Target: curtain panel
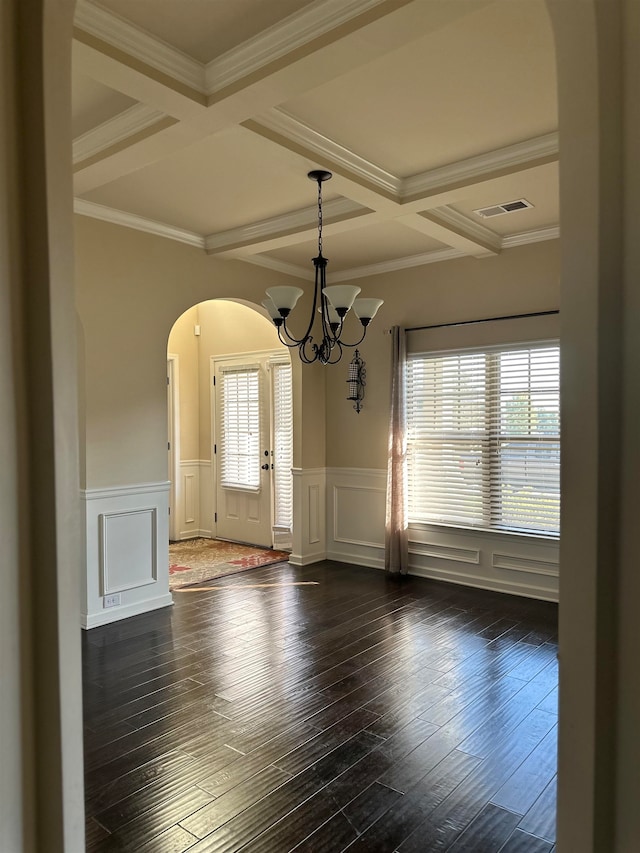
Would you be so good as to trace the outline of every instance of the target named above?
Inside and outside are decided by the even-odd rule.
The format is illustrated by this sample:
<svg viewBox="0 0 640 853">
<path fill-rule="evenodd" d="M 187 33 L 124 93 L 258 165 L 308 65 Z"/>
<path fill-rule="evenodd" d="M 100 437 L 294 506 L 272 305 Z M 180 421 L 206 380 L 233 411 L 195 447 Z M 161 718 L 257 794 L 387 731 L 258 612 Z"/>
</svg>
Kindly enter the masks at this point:
<svg viewBox="0 0 640 853">
<path fill-rule="evenodd" d="M 408 573 L 408 536 L 406 458 L 407 448 L 406 423 L 406 334 L 404 329 L 396 326 L 391 329 L 391 396 L 388 452 L 385 533 L 385 570 L 390 574 L 403 575 Z"/>
</svg>

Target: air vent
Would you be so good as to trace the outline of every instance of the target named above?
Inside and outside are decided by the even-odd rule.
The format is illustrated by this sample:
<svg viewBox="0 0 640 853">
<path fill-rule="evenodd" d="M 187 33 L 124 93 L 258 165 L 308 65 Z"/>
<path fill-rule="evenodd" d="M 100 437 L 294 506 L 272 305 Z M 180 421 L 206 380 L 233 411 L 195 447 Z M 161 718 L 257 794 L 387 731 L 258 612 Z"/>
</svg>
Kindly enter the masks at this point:
<svg viewBox="0 0 640 853">
<path fill-rule="evenodd" d="M 484 218 L 488 218 L 531 208 L 534 206 L 524 198 L 512 201 L 499 204 L 484 208 L 474 210 L 473 212 Z"/>
</svg>

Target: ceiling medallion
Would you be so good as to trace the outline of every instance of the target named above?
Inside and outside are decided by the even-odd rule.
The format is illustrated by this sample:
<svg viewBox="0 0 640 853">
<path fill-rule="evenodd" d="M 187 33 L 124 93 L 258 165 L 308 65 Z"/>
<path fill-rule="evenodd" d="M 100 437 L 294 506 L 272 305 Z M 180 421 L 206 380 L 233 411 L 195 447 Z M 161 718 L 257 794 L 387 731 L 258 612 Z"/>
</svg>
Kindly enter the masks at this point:
<svg viewBox="0 0 640 853">
<path fill-rule="evenodd" d="M 262 303 L 269 313 L 277 329 L 280 341 L 287 347 L 298 348 L 301 361 L 308 364 L 318 361 L 323 364 L 334 364 L 341 360 L 344 347 L 357 347 L 365 337 L 368 326 L 382 304 L 383 300 L 372 298 L 356 298 L 362 289 L 352 285 L 326 286 L 326 268 L 328 261 L 322 254 L 322 183 L 332 177 L 332 173 L 325 170 L 314 170 L 308 173 L 308 178 L 318 183 L 318 255 L 313 259 L 315 278 L 313 301 L 306 331 L 301 338 L 296 338 L 287 327 L 287 320 L 303 292 L 302 288 L 290 286 L 276 286 L 266 290 L 267 298 Z M 351 344 L 342 339 L 344 319 L 352 307 L 362 326 L 362 336 Z M 321 314 L 321 338 L 314 339 L 312 334 L 317 312 Z"/>
</svg>

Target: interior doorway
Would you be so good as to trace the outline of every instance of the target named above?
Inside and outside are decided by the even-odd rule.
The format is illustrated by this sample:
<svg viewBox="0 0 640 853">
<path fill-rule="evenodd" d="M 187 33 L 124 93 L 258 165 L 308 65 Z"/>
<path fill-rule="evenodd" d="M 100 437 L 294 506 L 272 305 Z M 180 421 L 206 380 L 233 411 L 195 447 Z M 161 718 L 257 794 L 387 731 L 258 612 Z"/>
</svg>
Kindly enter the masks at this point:
<svg viewBox="0 0 640 853">
<path fill-rule="evenodd" d="M 268 548 L 291 549 L 292 540 L 292 489 L 293 439 L 292 374 L 289 352 L 279 341 L 273 324 L 255 308 L 229 300 L 212 300 L 193 306 L 180 316 L 170 332 L 168 348 L 168 436 L 169 478 L 171 482 L 170 537 L 172 542 L 200 537 L 224 539 Z"/>
<path fill-rule="evenodd" d="M 276 532 L 279 547 L 291 546 L 291 514 L 286 512 L 292 503 L 292 481 L 291 477 L 293 436 L 291 412 L 291 367 L 287 355 L 277 350 L 266 353 L 253 353 L 229 358 L 211 359 L 212 391 L 213 463 L 216 538 L 270 547 L 276 545 Z"/>
</svg>

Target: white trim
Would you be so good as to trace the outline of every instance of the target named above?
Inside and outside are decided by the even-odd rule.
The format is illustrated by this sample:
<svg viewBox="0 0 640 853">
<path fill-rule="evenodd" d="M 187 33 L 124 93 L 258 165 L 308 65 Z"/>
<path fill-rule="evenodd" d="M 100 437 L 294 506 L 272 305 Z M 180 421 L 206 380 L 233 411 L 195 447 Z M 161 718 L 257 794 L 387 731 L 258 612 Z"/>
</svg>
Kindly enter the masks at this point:
<svg viewBox="0 0 640 853">
<path fill-rule="evenodd" d="M 157 506 L 148 507 L 138 507 L 134 509 L 120 510 L 100 513 L 98 518 L 99 532 L 99 552 L 100 586 L 102 596 L 127 591 L 156 583 L 158 576 L 157 536 L 158 524 Z M 116 586 L 112 585 L 109 578 L 109 560 L 108 556 L 109 528 L 109 520 L 138 515 L 150 515 L 151 521 L 151 572 L 150 576 L 143 580 L 139 580 L 131 584 L 120 584 Z"/>
<path fill-rule="evenodd" d="M 281 261 L 266 255 L 260 255 L 256 254 L 248 255 L 238 255 L 236 259 L 284 274 L 302 279 L 309 280 L 313 272 L 312 267 L 306 268 L 295 265 L 287 262 Z M 331 280 L 336 280 L 334 275 Z"/>
<path fill-rule="evenodd" d="M 448 248 L 390 260 L 331 273 L 331 281 L 335 283 L 394 272 L 419 266 L 467 257 L 470 255 L 458 249 Z M 560 238 L 559 226 L 551 226 L 543 229 L 538 229 L 502 238 L 501 245 L 497 248 L 508 249 L 520 246 Z M 237 259 L 303 279 L 309 280 L 312 271 L 311 266 L 307 269 L 299 266 L 276 260 L 265 255 L 239 256 Z"/>
<path fill-rule="evenodd" d="M 402 200 L 418 196 L 425 196 L 442 187 L 455 183 L 471 184 L 495 172 L 506 170 L 523 170 L 535 164 L 542 159 L 557 159 L 559 155 L 559 134 L 554 132 L 465 159 L 403 179 L 401 190 Z"/>
<path fill-rule="evenodd" d="M 92 157 L 104 150 L 152 126 L 162 119 L 166 117 L 165 113 L 141 103 L 137 103 L 120 113 L 86 132 L 73 140 L 73 162 L 76 164 Z"/>
<path fill-rule="evenodd" d="M 135 484 L 127 486 L 108 487 L 93 489 L 80 490 L 81 499 L 87 501 L 113 498 L 128 497 L 134 495 L 157 493 L 168 493 L 170 486 L 170 481 L 165 481 Z"/>
<path fill-rule="evenodd" d="M 142 217 L 131 213 L 79 198 L 74 198 L 74 213 L 147 233 L 184 243 L 201 249 L 205 249 L 205 239 L 202 235 L 164 223 Z"/>
<path fill-rule="evenodd" d="M 409 553 L 418 556 L 430 557 L 457 562 L 461 562 L 480 565 L 480 548 L 470 548 L 455 547 L 426 542 L 426 543 L 411 541 L 409 549 Z"/>
<path fill-rule="evenodd" d="M 523 535 L 421 525 L 409 529 L 409 574 L 486 589 L 554 601 L 558 599 L 558 541 Z M 384 569 L 384 546 L 381 541 L 384 528 L 384 496 L 387 472 L 383 469 L 333 468 L 327 468 L 327 559 L 380 569 Z M 347 511 L 340 514 L 339 497 L 342 491 L 353 497 L 344 506 Z M 375 493 L 383 495 L 381 499 L 373 498 Z M 358 500 L 358 492 L 362 493 L 363 502 Z"/>
<path fill-rule="evenodd" d="M 111 623 L 119 620 L 149 612 L 157 609 L 173 605 L 173 599 L 171 593 L 160 596 L 139 602 L 117 606 L 97 613 L 86 615 L 83 614 L 81 618 L 81 627 L 84 629 L 90 629 Z"/>
<path fill-rule="evenodd" d="M 176 536 L 177 524 L 177 509 L 180 498 L 179 470 L 180 466 L 180 408 L 179 385 L 179 354 L 167 353 L 168 403 L 168 419 L 170 448 L 168 452 L 170 485 L 169 492 L 169 539 L 172 540 Z"/>
<path fill-rule="evenodd" d="M 243 245 L 250 245 L 270 240 L 283 235 L 317 228 L 318 216 L 318 207 L 314 206 L 290 212 L 229 230 L 208 235 L 205 239 L 205 248 L 208 253 L 222 252 Z M 323 204 L 323 219 L 326 224 L 358 215 L 370 214 L 370 209 L 347 198 L 342 197 L 328 201 Z"/>
<path fill-rule="evenodd" d="M 502 553 L 494 551 L 492 555 L 492 566 L 499 569 L 511 571 L 517 571 L 559 578 L 559 562 L 556 560 L 552 561 L 527 558 L 517 555 Z"/>
<path fill-rule="evenodd" d="M 386 194 L 398 199 L 402 186 L 402 180 L 389 172 L 308 126 L 281 107 L 276 107 L 248 122 L 250 130 L 257 131 L 257 124 L 303 147 L 316 155 L 319 162 L 330 162 L 347 170 Z"/>
<path fill-rule="evenodd" d="M 312 4 L 291 15 L 212 61 L 206 66 L 205 77 L 207 94 L 213 94 L 260 70 L 264 67 L 338 28 L 354 18 L 386 2 L 383 0 L 318 0 Z"/>
<path fill-rule="evenodd" d="M 448 248 L 390 260 L 342 271 L 331 275 L 331 282 L 348 281 L 353 279 L 378 275 L 438 262 L 456 259 L 463 257 L 468 257 L 468 253 L 454 248 Z"/>
<path fill-rule="evenodd" d="M 500 236 L 488 228 L 457 211 L 449 205 L 428 209 L 420 213 L 422 217 L 439 223 L 458 234 L 482 245 L 489 246 L 494 252 L 499 252 L 503 244 Z"/>
<path fill-rule="evenodd" d="M 186 54 L 115 14 L 110 12 L 87 0 L 79 0 L 76 6 L 74 23 L 77 28 L 125 52 L 175 80 L 203 94 L 205 93 L 205 66 Z"/>
<path fill-rule="evenodd" d="M 410 571 L 411 575 L 477 588 L 555 602 L 559 601 L 557 591 L 523 582 L 509 581 L 477 576 L 442 568 L 412 566 Z"/>
<path fill-rule="evenodd" d="M 560 238 L 560 230 L 559 225 L 555 225 L 530 231 L 503 237 L 502 242 L 502 247 L 506 249 L 528 244 L 554 239 Z"/>
</svg>

